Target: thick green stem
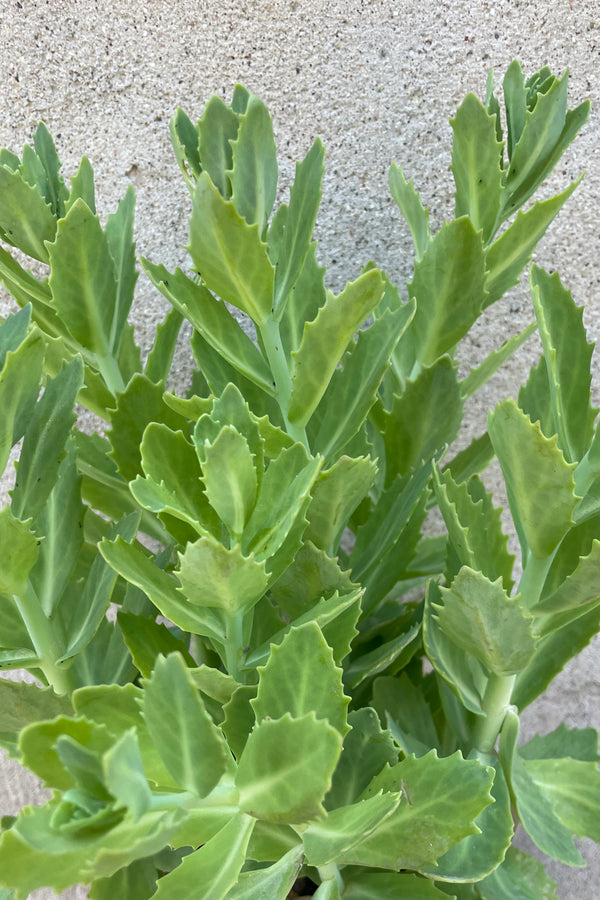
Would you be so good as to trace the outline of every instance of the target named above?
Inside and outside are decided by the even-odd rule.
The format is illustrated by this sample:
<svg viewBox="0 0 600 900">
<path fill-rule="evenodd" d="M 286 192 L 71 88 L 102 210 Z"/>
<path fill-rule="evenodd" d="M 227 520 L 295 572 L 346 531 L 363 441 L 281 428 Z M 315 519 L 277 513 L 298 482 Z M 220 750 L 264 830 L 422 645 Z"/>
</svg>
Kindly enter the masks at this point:
<svg viewBox="0 0 600 900">
<path fill-rule="evenodd" d="M 226 660 L 226 665 L 228 672 L 237 682 L 242 683 L 245 681 L 243 674 L 244 653 L 243 630 L 243 615 L 240 613 L 231 616 L 228 620 L 225 648 Z"/>
<path fill-rule="evenodd" d="M 505 676 L 492 674 L 489 679 L 482 703 L 485 716 L 480 718 L 475 730 L 473 744 L 474 748 L 483 753 L 489 753 L 493 750 L 496 740 L 501 729 L 509 706 L 516 676 L 515 675 Z"/>
<path fill-rule="evenodd" d="M 117 393 L 122 393 L 125 389 L 125 385 L 116 359 L 111 354 L 104 357 L 97 356 L 98 367 L 103 378 L 108 388 L 115 397 Z"/>
<path fill-rule="evenodd" d="M 344 885 L 340 871 L 336 863 L 332 862 L 318 867 L 318 870 L 321 882 L 334 881 L 338 884 L 339 894 L 341 897 L 344 887 Z"/>
<path fill-rule="evenodd" d="M 279 323 L 270 318 L 264 325 L 259 327 L 263 344 L 275 383 L 276 396 L 285 424 L 287 433 L 296 441 L 301 442 L 308 447 L 307 436 L 304 428 L 299 427 L 291 423 L 288 418 L 292 389 L 292 382 L 280 336 Z"/>
<path fill-rule="evenodd" d="M 525 607 L 530 608 L 536 604 L 540 598 L 543 587 L 551 565 L 555 555 L 555 551 L 548 556 L 543 558 L 537 558 L 532 555 L 530 555 L 525 566 L 518 590 L 522 598 Z"/>
<path fill-rule="evenodd" d="M 27 630 L 39 660 L 39 667 L 56 693 L 61 695 L 68 694 L 72 691 L 73 685 L 72 677 L 67 665 L 57 664 L 56 660 L 61 657 L 63 652 L 49 620 L 42 609 L 40 602 L 32 587 L 28 586 L 27 591 L 21 596 L 14 595 L 13 599 Z"/>
</svg>

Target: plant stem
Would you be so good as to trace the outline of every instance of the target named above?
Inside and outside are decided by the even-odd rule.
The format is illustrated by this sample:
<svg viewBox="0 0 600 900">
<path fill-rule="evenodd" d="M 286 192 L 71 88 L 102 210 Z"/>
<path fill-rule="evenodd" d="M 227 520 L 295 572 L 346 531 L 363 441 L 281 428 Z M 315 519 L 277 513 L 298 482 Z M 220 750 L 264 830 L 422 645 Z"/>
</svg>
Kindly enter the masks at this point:
<svg viewBox="0 0 600 900">
<path fill-rule="evenodd" d="M 336 863 L 331 862 L 329 863 L 318 867 L 318 871 L 322 882 L 331 881 L 336 881 L 339 888 L 339 893 L 341 897 L 344 885 L 340 871 Z"/>
<path fill-rule="evenodd" d="M 237 682 L 241 683 L 245 680 L 243 676 L 242 669 L 244 660 L 243 645 L 243 615 L 239 613 L 228 618 L 228 625 L 225 644 L 226 664 L 228 672 Z"/>
<path fill-rule="evenodd" d="M 108 388 L 113 395 L 121 393 L 125 390 L 125 386 L 117 361 L 111 354 L 104 357 L 96 356 L 99 370 Z"/>
<path fill-rule="evenodd" d="M 62 650 L 49 620 L 42 609 L 40 602 L 32 587 L 28 585 L 26 592 L 22 596 L 13 595 L 13 599 L 27 630 L 39 660 L 39 666 L 49 683 L 59 695 L 70 694 L 73 684 L 68 665 L 60 665 L 55 661 L 62 656 Z"/>
<path fill-rule="evenodd" d="M 549 570 L 555 555 L 555 551 L 548 556 L 543 558 L 537 558 L 530 554 L 525 566 L 519 585 L 518 590 L 522 597 L 524 606 L 529 609 L 538 602 Z"/>
<path fill-rule="evenodd" d="M 280 336 L 279 324 L 271 317 L 260 330 L 262 340 L 275 383 L 276 396 L 285 424 L 287 433 L 296 441 L 301 442 L 308 447 L 305 429 L 290 423 L 288 416 L 292 390 L 292 382 Z"/>
<path fill-rule="evenodd" d="M 474 732 L 473 746 L 481 753 L 492 753 L 498 735 L 502 727 L 507 710 L 509 706 L 516 677 L 515 675 L 504 676 L 492 674 L 488 682 L 483 699 L 482 704 L 485 716 L 480 718 Z"/>
</svg>

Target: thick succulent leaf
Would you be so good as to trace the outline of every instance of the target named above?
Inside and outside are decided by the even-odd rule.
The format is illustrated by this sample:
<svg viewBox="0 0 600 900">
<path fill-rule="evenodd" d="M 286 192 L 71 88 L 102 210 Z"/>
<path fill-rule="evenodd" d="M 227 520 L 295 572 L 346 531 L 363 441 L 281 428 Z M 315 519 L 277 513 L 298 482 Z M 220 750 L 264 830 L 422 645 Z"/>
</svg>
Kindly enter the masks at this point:
<svg viewBox="0 0 600 900">
<path fill-rule="evenodd" d="M 350 458 L 342 455 L 330 468 L 321 472 L 312 490 L 312 500 L 308 512 L 309 526 L 305 534 L 305 540 L 311 540 L 315 546 L 324 550 L 335 548 L 351 514 L 368 492 L 374 481 L 377 470 L 376 464 L 368 457 Z"/>
<path fill-rule="evenodd" d="M 66 364 L 55 378 L 49 380 L 43 394 L 32 413 L 27 429 L 19 461 L 15 487 L 12 493 L 12 508 L 17 516 L 38 516 L 57 480 L 60 466 L 65 454 L 65 443 L 76 417 L 74 410 L 75 399 L 82 383 L 83 369 L 80 357 L 76 357 Z"/>
<path fill-rule="evenodd" d="M 150 812 L 137 822 L 129 815 L 108 831 L 69 834 L 52 828 L 51 820 L 56 809 L 56 803 L 51 803 L 39 808 L 27 807 L 13 827 L 4 832 L 0 840 L 1 884 L 18 885 L 17 895 L 24 899 L 37 888 L 51 886 L 57 893 L 76 883 L 87 883 L 101 877 L 108 877 L 134 860 L 160 852 L 175 832 L 180 816 L 179 812 Z M 43 849 L 40 849 L 40 835 L 43 835 Z"/>
<path fill-rule="evenodd" d="M 121 610 L 118 614 L 118 623 L 123 635 L 126 645 L 130 652 L 135 666 L 144 677 L 150 677 L 157 657 L 161 654 L 165 656 L 173 652 L 180 652 L 188 666 L 195 666 L 194 660 L 190 655 L 186 643 L 179 638 L 163 624 L 147 618 L 141 615 L 135 615 Z"/>
<path fill-rule="evenodd" d="M 303 161 L 296 164 L 295 178 L 290 190 L 290 200 L 285 216 L 285 224 L 278 248 L 275 278 L 274 301 L 274 314 L 277 319 L 281 318 L 288 296 L 298 280 L 308 251 L 321 197 L 321 186 L 324 170 L 324 148 L 321 141 L 317 139 Z"/>
<path fill-rule="evenodd" d="M 420 869 L 430 865 L 466 836 L 479 832 L 473 820 L 492 800 L 489 792 L 493 779 L 493 770 L 473 760 L 465 760 L 458 752 L 449 757 L 439 758 L 434 750 L 419 759 L 411 756 L 391 767 L 387 767 L 371 782 L 364 796 L 369 798 L 382 790 L 387 791 L 401 789 L 402 797 L 399 807 L 372 834 L 339 857 L 339 862 L 392 869 Z"/>
<path fill-rule="evenodd" d="M 536 846 L 550 857 L 571 866 L 583 866 L 585 863 L 579 851 L 575 846 L 571 832 L 558 817 L 546 792 L 536 783 L 519 754 L 517 747 L 519 731 L 519 717 L 512 707 L 508 709 L 501 732 L 499 747 L 499 757 L 513 796 L 516 809 L 523 826 Z"/>
<path fill-rule="evenodd" d="M 525 85 L 525 79 L 519 60 L 513 60 L 506 71 L 503 81 L 503 91 L 507 122 L 507 148 L 509 160 L 512 155 L 514 148 L 518 142 L 524 128 L 526 119 L 528 92 Z"/>
<path fill-rule="evenodd" d="M 284 307 L 280 325 L 280 334 L 289 364 L 291 353 L 299 348 L 306 323 L 312 321 L 326 301 L 326 293 L 324 278 L 326 269 L 318 264 L 316 257 L 317 242 L 312 242 L 309 246 L 294 286 L 289 293 Z M 287 208 L 282 204 L 273 220 L 274 225 L 277 221 L 281 211 Z"/>
<path fill-rule="evenodd" d="M 361 795 L 371 781 L 382 769 L 386 764 L 393 765 L 398 761 L 398 752 L 388 731 L 382 729 L 375 711 L 368 706 L 349 712 L 348 720 L 351 730 L 345 737 L 341 756 L 333 775 L 331 788 L 325 799 L 326 808 L 331 810 L 351 804 Z"/>
<path fill-rule="evenodd" d="M 266 244 L 262 242 L 258 225 L 249 225 L 240 215 L 231 201 L 225 201 L 206 173 L 202 173 L 198 179 L 193 194 L 193 210 L 190 222 L 190 243 L 188 247 L 195 267 L 200 273 L 208 288 L 218 294 L 221 300 L 229 302 L 251 317 L 257 325 L 264 325 L 271 312 L 273 299 L 274 269 L 268 257 Z"/>
<path fill-rule="evenodd" d="M 451 444 L 457 434 L 462 420 L 463 404 L 456 369 L 449 356 L 444 356 L 432 365 L 423 367 L 414 380 L 407 381 L 401 394 L 394 396 L 391 409 L 377 414 L 377 423 L 385 444 L 386 470 L 386 486 L 390 483 L 396 474 L 405 475 L 420 463 L 430 458 L 445 445 Z"/>
<path fill-rule="evenodd" d="M 542 862 L 515 847 L 510 847 L 503 863 L 492 873 L 480 882 L 477 887 L 482 900 L 559 900 L 556 892 L 557 884 L 547 875 Z"/>
<path fill-rule="evenodd" d="M 65 201 L 63 215 L 67 214 L 71 207 L 78 199 L 82 199 L 94 214 L 96 212 L 94 175 L 92 165 L 86 156 L 82 157 L 76 173 L 71 179 L 71 188 L 68 197 Z"/>
<path fill-rule="evenodd" d="M 4 368 L 7 352 L 15 352 L 26 338 L 31 320 L 31 306 L 29 305 L 15 313 L 10 313 L 0 324 L 0 371 Z"/>
<path fill-rule="evenodd" d="M 109 751 L 103 755 L 102 764 L 106 787 L 118 803 L 130 810 L 135 820 L 139 820 L 150 808 L 152 795 L 144 771 L 135 728 L 125 732 Z"/>
<path fill-rule="evenodd" d="M 537 734 L 526 744 L 519 748 L 519 754 L 525 761 L 530 760 L 554 759 L 566 757 L 587 762 L 599 762 L 598 734 L 594 728 L 570 728 L 564 722 L 553 731 L 544 735 Z"/>
<path fill-rule="evenodd" d="M 255 717 L 251 702 L 256 696 L 257 690 L 256 685 L 239 685 L 230 698 L 223 706 L 224 719 L 221 727 L 227 739 L 228 746 L 238 761 L 255 724 Z"/>
<path fill-rule="evenodd" d="M 505 591 L 510 592 L 513 583 L 511 575 L 515 558 L 507 550 L 508 537 L 503 533 L 501 522 L 501 510 L 494 507 L 492 495 L 486 492 L 484 486 L 477 476 L 472 476 L 468 481 L 457 484 L 448 470 L 440 473 L 436 467 L 434 471 L 435 495 L 447 528 L 452 548 L 460 564 L 480 571 L 492 581 L 501 578 Z"/>
<path fill-rule="evenodd" d="M 266 719 L 278 719 L 288 711 L 294 718 L 300 718 L 313 711 L 317 719 L 325 719 L 344 736 L 348 732 L 347 709 L 350 699 L 343 694 L 342 670 L 336 666 L 331 648 L 327 644 L 318 625 L 313 621 L 298 627 L 292 627 L 279 645 L 272 645 L 270 656 L 266 665 L 259 669 L 259 685 L 256 699 L 251 701 L 257 724 Z"/>
<path fill-rule="evenodd" d="M 222 610 L 229 615 L 248 612 L 258 601 L 267 588 L 268 580 L 264 561 L 258 562 L 253 553 L 245 556 L 237 543 L 230 550 L 209 535 L 200 537 L 195 543 L 189 543 L 184 551 L 179 553 L 180 566 L 176 573 L 181 585 L 181 589 L 191 606 L 201 609 L 212 608 Z"/>
<path fill-rule="evenodd" d="M 189 137 L 186 141 L 186 154 L 196 176 L 204 169 L 224 198 L 228 199 L 231 195 L 231 188 L 228 173 L 232 167 L 232 152 L 231 141 L 235 140 L 237 134 L 239 121 L 235 112 L 219 97 L 213 96 L 206 104 L 201 118 L 198 122 L 196 135 L 188 126 Z M 178 128 L 180 134 L 183 128 Z"/>
<path fill-rule="evenodd" d="M 373 685 L 373 706 L 377 711 L 382 722 L 387 722 L 391 733 L 403 752 L 407 756 L 413 753 L 419 757 L 433 748 L 439 748 L 439 739 L 430 706 L 425 697 L 422 685 L 414 685 L 405 672 L 397 678 L 383 676 L 376 679 Z"/>
<path fill-rule="evenodd" d="M 414 654 L 418 647 L 421 628 L 420 622 L 415 622 L 404 632 L 388 641 L 386 641 L 372 651 L 358 655 L 346 665 L 344 673 L 344 682 L 349 688 L 354 689 L 367 680 L 385 671 L 400 658 L 408 661 Z"/>
<path fill-rule="evenodd" d="M 482 699 L 487 683 L 487 676 L 480 663 L 473 657 L 466 654 L 447 638 L 438 624 L 434 615 L 434 604 L 439 603 L 441 595 L 440 590 L 433 580 L 428 585 L 423 616 L 423 643 L 428 658 L 436 671 L 450 686 L 467 709 L 476 714 L 483 714 Z"/>
<path fill-rule="evenodd" d="M 151 677 L 144 682 L 143 714 L 150 734 L 169 772 L 181 787 L 203 797 L 210 793 L 219 781 L 226 770 L 229 753 L 222 734 L 212 721 L 182 657 L 175 652 L 166 657 L 158 657 Z"/>
<path fill-rule="evenodd" d="M 288 713 L 277 720 L 264 720 L 251 732 L 239 762 L 236 782 L 240 797 L 240 808 L 249 814 L 269 822 L 294 824 L 308 822 L 324 813 L 322 802 L 331 784 L 331 778 L 341 752 L 342 736 L 326 720 L 317 720 L 313 712 L 295 720 Z"/>
<path fill-rule="evenodd" d="M 549 684 L 565 666 L 567 662 L 583 650 L 598 631 L 598 614 L 596 609 L 591 609 L 572 622 L 540 639 L 531 662 L 517 676 L 511 700 L 521 711 L 546 690 Z"/>
<path fill-rule="evenodd" d="M 348 283 L 343 291 L 336 296 L 328 292 L 326 301 L 312 321 L 306 324 L 300 346 L 293 354 L 292 392 L 288 414 L 290 423 L 304 427 L 322 398 L 335 370 L 356 330 L 360 327 L 381 299 L 384 285 L 379 270 L 373 269 L 364 273 L 354 282 Z"/>
<path fill-rule="evenodd" d="M 159 879 L 157 891 L 152 895 L 152 900 L 171 900 L 176 897 L 180 900 L 223 900 L 236 882 L 246 857 L 246 850 L 254 824 L 253 819 L 241 813 L 232 818 L 218 833 L 198 849 L 184 857 L 180 865 L 171 872 Z"/>
<path fill-rule="evenodd" d="M 494 457 L 494 453 L 487 430 L 483 434 L 473 439 L 469 445 L 463 450 L 458 452 L 449 463 L 445 466 L 444 471 L 448 470 L 457 484 L 467 480 L 473 475 L 482 472 L 490 463 Z"/>
<path fill-rule="evenodd" d="M 197 177 L 202 169 L 198 152 L 198 131 L 182 108 L 178 107 L 169 124 L 172 147 L 177 161 L 187 185 L 191 189 L 192 183 L 190 175 Z M 219 101 L 224 105 L 223 101 Z"/>
<path fill-rule="evenodd" d="M 117 284 L 114 313 L 110 339 L 110 347 L 113 355 L 117 355 L 133 299 L 138 273 L 136 268 L 135 245 L 133 237 L 135 198 L 135 191 L 130 184 L 125 195 L 120 202 L 116 212 L 107 217 L 105 234 L 109 253 L 112 260 Z"/>
<path fill-rule="evenodd" d="M 555 437 L 549 439 L 544 436 L 538 423 L 533 423 L 512 400 L 505 400 L 488 416 L 488 432 L 503 472 L 511 511 L 525 558 L 531 553 L 535 558 L 542 559 L 552 553 L 572 524 L 572 514 L 577 501 L 574 492 L 574 465 L 566 462 Z"/>
<path fill-rule="evenodd" d="M 202 474 L 206 496 L 211 506 L 236 539 L 240 539 L 256 501 L 258 484 L 253 455 L 244 436 L 233 425 L 226 425 L 220 431 L 215 440 L 210 443 L 206 440 L 203 449 Z"/>
<path fill-rule="evenodd" d="M 39 688 L 33 684 L 12 681 L 2 678 L 0 682 L 0 745 L 12 756 L 18 757 L 19 753 L 17 745 L 19 732 L 32 723 L 62 715 L 72 714 L 71 702 L 65 697 L 57 695 L 52 688 Z"/>
<path fill-rule="evenodd" d="M 542 635 L 546 634 L 587 612 L 592 604 L 597 603 L 599 598 L 598 570 L 600 561 L 600 542 L 595 540 L 589 554 L 580 558 L 576 567 L 558 587 L 535 604 L 531 609 L 533 615 L 542 617 L 534 625 L 536 632 Z"/>
<path fill-rule="evenodd" d="M 504 295 L 512 287 L 517 284 L 522 271 L 529 260 L 538 242 L 544 234 L 554 218 L 582 180 L 578 179 L 560 193 L 544 201 L 537 201 L 525 212 L 519 211 L 515 219 L 489 247 L 486 256 L 486 266 L 487 270 L 485 286 L 488 293 L 484 303 L 484 309 Z"/>
<path fill-rule="evenodd" d="M 39 550 L 37 562 L 30 574 L 31 582 L 45 615 L 50 616 L 61 597 L 77 561 L 83 542 L 83 522 L 85 508 L 81 499 L 81 480 L 77 475 L 74 447 L 69 441 L 66 456 L 59 469 L 58 479 L 36 519 L 35 526 L 36 532 L 43 537 Z"/>
<path fill-rule="evenodd" d="M 91 900 L 112 900 L 116 897 L 129 898 L 136 898 L 136 900 L 148 900 L 156 889 L 157 871 L 155 863 L 155 856 L 143 859 L 136 860 L 128 866 L 118 870 L 113 876 L 96 880 L 91 884 L 88 896 Z"/>
<path fill-rule="evenodd" d="M 513 837 L 514 827 L 511 809 L 511 798 L 501 766 L 495 754 L 485 757 L 474 754 L 469 758 L 476 758 L 486 765 L 494 767 L 495 773 L 491 792 L 494 802 L 481 811 L 474 821 L 481 833 L 469 835 L 456 844 L 438 860 L 437 865 L 423 870 L 430 877 L 450 882 L 478 881 L 497 869 L 504 859 Z"/>
<path fill-rule="evenodd" d="M 299 872 L 303 859 L 303 847 L 299 846 L 291 849 L 273 864 L 266 867 L 241 873 L 237 882 L 227 894 L 225 900 L 286 900 Z"/>
<path fill-rule="evenodd" d="M 342 894 L 343 900 L 455 900 L 446 892 L 439 891 L 431 880 L 412 873 L 402 873 L 374 871 L 358 867 L 344 869 L 344 890 Z"/>
<path fill-rule="evenodd" d="M 111 427 L 107 434 L 111 442 L 112 448 L 109 453 L 116 463 L 120 474 L 128 481 L 135 479 L 136 475 L 143 474 L 141 466 L 141 448 L 144 431 L 149 423 L 163 423 L 175 431 L 189 427 L 185 419 L 170 408 L 163 399 L 164 385 L 161 381 L 158 385 L 145 375 L 138 373 L 133 376 L 124 392 L 118 395 L 116 409 L 111 410 Z"/>
<path fill-rule="evenodd" d="M 390 168 L 389 177 L 389 185 L 391 193 L 402 213 L 410 229 L 413 239 L 417 261 L 421 258 L 426 251 L 430 241 L 429 218 L 428 210 L 423 207 L 422 202 L 414 186 L 412 179 L 407 182 L 404 176 L 403 170 L 394 163 Z"/>
<path fill-rule="evenodd" d="M 532 618 L 522 607 L 520 595 L 511 598 L 503 589 L 500 579 L 492 582 L 480 572 L 463 566 L 453 580 L 450 588 L 440 588 L 442 604 L 433 604 L 434 616 L 443 632 L 456 646 L 473 655 L 487 668 L 498 676 L 512 675 L 522 670 L 531 659 L 535 649 L 535 640 L 532 633 Z"/>
<path fill-rule="evenodd" d="M 204 285 L 191 279 L 178 267 L 172 274 L 163 265 L 155 265 L 142 258 L 142 267 L 153 283 L 177 310 L 188 319 L 205 340 L 238 371 L 268 393 L 273 393 L 272 380 L 269 369 L 259 349 L 251 340 L 228 310 L 224 302 L 212 295 Z"/>
<path fill-rule="evenodd" d="M 48 262 L 47 241 L 53 241 L 56 233 L 56 219 L 51 208 L 36 186 L 29 184 L 20 172 L 12 170 L 3 163 L 0 167 L 0 193 L 2 197 L 2 203 L 0 207 L 0 229 L 5 240 L 32 257 L 43 262 Z"/>
<path fill-rule="evenodd" d="M 506 363 L 535 331 L 537 326 L 534 321 L 520 333 L 506 340 L 498 350 L 493 350 L 480 365 L 472 369 L 468 376 L 461 380 L 460 384 L 462 400 L 466 400 L 480 389 L 504 363 Z"/>
<path fill-rule="evenodd" d="M 231 170 L 227 172 L 230 182 L 233 202 L 238 212 L 250 224 L 258 224 L 260 234 L 263 234 L 276 197 L 278 171 L 272 123 L 268 110 L 262 101 L 254 95 L 250 95 L 244 113 L 239 116 L 237 133 L 235 139 L 231 141 L 232 157 Z"/>
<path fill-rule="evenodd" d="M 4 471 L 12 447 L 23 435 L 30 422 L 33 410 L 39 393 L 44 359 L 44 340 L 40 331 L 34 326 L 16 350 L 7 350 L 0 376 L 0 473 Z"/>
<path fill-rule="evenodd" d="M 503 145 L 496 137 L 496 117 L 488 112 L 475 95 L 470 93 L 464 99 L 457 111 L 456 117 L 450 120 L 453 132 L 452 169 L 456 187 L 455 200 L 455 218 L 468 214 L 477 232 L 481 229 L 484 243 L 488 243 L 494 234 L 500 209 L 503 189 L 502 153 Z"/>
<path fill-rule="evenodd" d="M 343 806 L 329 812 L 322 821 L 311 823 L 302 835 L 306 858 L 310 865 L 321 866 L 337 861 L 340 855 L 348 851 L 359 842 L 363 841 L 397 809 L 402 795 L 398 793 L 387 792 L 381 793 L 348 806 Z"/>
<path fill-rule="evenodd" d="M 80 344 L 100 357 L 107 357 L 112 351 L 112 329 L 117 307 L 117 283 L 107 235 L 102 229 L 98 218 L 82 200 L 76 200 L 64 219 L 60 220 L 55 241 L 47 246 L 51 270 L 49 282 L 54 303 L 59 314 L 71 334 Z"/>
<path fill-rule="evenodd" d="M 415 315 L 399 346 L 412 342 L 414 359 L 422 365 L 431 365 L 438 357 L 451 350 L 468 331 L 481 312 L 486 300 L 485 277 L 486 265 L 481 235 L 477 233 L 469 218 L 465 216 L 443 225 L 429 245 L 423 257 L 415 263 L 414 276 L 408 286 L 409 296 L 416 298 L 417 306 Z"/>
<path fill-rule="evenodd" d="M 178 309 L 172 308 L 167 314 L 164 320 L 157 325 L 155 338 L 146 362 L 145 373 L 149 378 L 157 383 L 161 381 L 166 382 L 171 368 L 178 338 L 184 316 Z"/>
<path fill-rule="evenodd" d="M 530 273 L 531 292 L 544 352 L 554 419 L 559 445 L 568 462 L 577 462 L 583 458 L 592 440 L 594 423 L 597 410 L 591 407 L 590 396 L 591 375 L 590 368 L 593 345 L 587 342 L 582 319 L 583 309 L 574 305 L 570 292 L 562 286 L 557 272 L 551 275 L 534 265 Z"/>
<path fill-rule="evenodd" d="M 21 595 L 26 591 L 29 574 L 36 562 L 39 551 L 37 537 L 30 527 L 30 520 L 22 521 L 15 516 L 9 507 L 4 507 L 0 512 L 0 544 L 2 548 L 3 563 L 0 572 L 0 593 L 10 595 Z"/>
<path fill-rule="evenodd" d="M 60 218 L 64 213 L 64 202 L 67 196 L 67 190 L 60 173 L 61 163 L 57 154 L 53 139 L 45 124 L 40 122 L 34 134 L 34 149 L 45 175 L 45 186 L 44 195 L 46 200 L 51 206 L 56 217 Z"/>
<path fill-rule="evenodd" d="M 86 749 L 93 755 L 93 763 L 98 763 L 101 754 L 111 746 L 112 738 L 107 728 L 80 717 L 74 718 L 61 715 L 50 721 L 39 721 L 29 725 L 20 733 L 19 746 L 22 764 L 26 766 L 40 778 L 46 786 L 63 790 L 67 790 L 76 785 L 76 777 L 64 764 L 59 755 L 57 745 L 59 738 L 68 739 L 72 749 L 76 745 L 82 751 Z"/>
<path fill-rule="evenodd" d="M 146 594 L 163 615 L 185 631 L 210 637 L 220 641 L 224 640 L 223 626 L 220 619 L 213 610 L 199 607 L 188 602 L 179 589 L 176 581 L 152 562 L 142 549 L 117 538 L 114 542 L 103 541 L 99 546 L 100 552 L 115 571 Z"/>
<path fill-rule="evenodd" d="M 390 358 L 397 343 L 409 324 L 414 313 L 415 305 L 411 302 L 393 310 L 386 311 L 367 328 L 360 331 L 356 342 L 342 359 L 341 366 L 335 370 L 328 386 L 309 424 L 310 443 L 313 451 L 321 453 L 328 459 L 334 459 L 357 433 L 374 403 L 382 379 L 389 364 Z"/>
<path fill-rule="evenodd" d="M 600 774 L 596 761 L 583 761 L 567 757 L 560 759 L 536 759 L 524 761 L 524 767 L 528 774 L 549 800 L 555 814 L 562 823 L 579 838 L 587 837 L 600 843 L 600 805 L 598 801 L 600 794 Z"/>
</svg>

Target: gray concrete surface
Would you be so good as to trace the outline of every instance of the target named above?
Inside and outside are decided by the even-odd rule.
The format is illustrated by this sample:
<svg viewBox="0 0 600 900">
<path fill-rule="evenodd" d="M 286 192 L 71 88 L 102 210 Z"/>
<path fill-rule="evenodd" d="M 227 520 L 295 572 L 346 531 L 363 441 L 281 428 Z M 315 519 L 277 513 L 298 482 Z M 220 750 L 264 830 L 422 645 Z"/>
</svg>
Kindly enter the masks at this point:
<svg viewBox="0 0 600 900">
<path fill-rule="evenodd" d="M 420 0 L 330 0 L 191 0 L 140 2 L 115 0 L 0 0 L 0 145 L 18 151 L 42 117 L 54 135 L 68 176 L 73 174 L 82 154 L 89 155 L 97 175 L 99 212 L 105 217 L 132 182 L 137 190 L 136 232 L 139 252 L 170 267 L 184 262 L 189 203 L 169 147 L 168 119 L 179 104 L 195 119 L 213 92 L 229 98 L 237 80 L 266 100 L 274 120 L 280 158 L 282 196 L 291 178 L 294 163 L 320 134 L 327 150 L 323 203 L 317 226 L 321 262 L 329 264 L 328 285 L 337 290 L 371 257 L 401 283 L 411 274 L 410 238 L 386 187 L 389 163 L 396 159 L 421 190 L 435 227 L 452 214 L 449 119 L 467 90 L 482 95 L 488 70 L 494 66 L 499 80 L 515 55 L 528 73 L 547 63 L 557 73 L 570 67 L 570 105 L 592 98 L 593 117 L 551 178 L 545 195 L 561 188 L 585 169 L 586 179 L 538 248 L 537 263 L 558 270 L 578 303 L 586 305 L 585 321 L 591 336 L 599 336 L 600 162 L 598 157 L 600 12 L 597 0 Z M 548 694 L 523 715 L 523 737 L 550 730 L 564 718 L 571 725 L 597 727 L 600 704 L 600 670 L 597 643 L 563 671 Z M 464 360 L 472 365 L 533 318 L 527 291 L 518 287 L 477 326 L 462 350 Z M 468 413 L 467 434 L 481 430 L 489 404 L 516 393 L 539 349 L 532 340 L 480 395 Z M 596 896 L 600 877 L 599 850 L 586 840 L 581 846 L 590 868 L 581 871 L 550 865 L 562 900 L 582 900 Z M 0 809 L 12 813 L 36 794 L 33 781 L 9 760 L 0 770 Z M 163 300 L 141 276 L 133 316 L 139 341 L 148 349 L 152 328 L 164 311 Z M 180 381 L 190 366 L 184 355 L 178 361 Z M 10 300 L 2 296 L 0 312 L 11 308 Z M 63 897 L 85 896 L 75 888 Z M 39 900 L 52 894 L 43 891 L 31 896 Z"/>
</svg>

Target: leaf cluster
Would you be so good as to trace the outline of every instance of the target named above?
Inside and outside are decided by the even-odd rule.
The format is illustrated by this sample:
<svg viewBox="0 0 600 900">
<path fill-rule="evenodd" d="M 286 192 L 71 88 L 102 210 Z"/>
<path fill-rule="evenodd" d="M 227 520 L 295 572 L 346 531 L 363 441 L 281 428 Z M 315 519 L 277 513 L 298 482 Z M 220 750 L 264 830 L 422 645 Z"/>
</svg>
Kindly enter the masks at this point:
<svg viewBox="0 0 600 900">
<path fill-rule="evenodd" d="M 127 319 L 138 275 L 133 237 L 134 194 L 131 189 L 103 225 L 96 212 L 93 172 L 85 157 L 67 188 L 51 136 L 42 123 L 20 157 L 4 149 L 0 154 L 0 278 L 20 308 L 0 325 L 0 462 L 23 440 L 9 505 L 0 511 L 0 668 L 29 670 L 40 685 L 0 680 L 0 745 L 54 791 L 49 803 L 1 820 L 0 883 L 20 898 L 41 886 L 88 885 L 91 899 L 285 900 L 300 877 L 319 900 L 557 897 L 543 864 L 511 846 L 516 820 L 546 855 L 574 867 L 584 863 L 572 837 L 599 839 L 597 734 L 564 726 L 519 746 L 519 715 L 597 632 L 600 439 L 590 392 L 590 351 L 579 309 L 557 275 L 531 266 L 532 323 L 459 378 L 455 351 L 481 314 L 517 283 L 541 237 L 578 184 L 523 209 L 587 119 L 589 104 L 567 109 L 567 81 L 543 69 L 527 80 L 516 61 L 502 80 L 506 134 L 491 76 L 484 103 L 469 93 L 452 119 L 455 210 L 435 235 L 414 184 L 393 164 L 389 187 L 414 237 L 414 273 L 402 291 L 371 263 L 337 295 L 327 288 L 313 235 L 321 194 L 325 150 L 318 139 L 297 167 L 288 201 L 275 208 L 278 173 L 272 123 L 264 103 L 238 85 L 229 104 L 214 96 L 196 123 L 179 109 L 170 123 L 174 152 L 190 193 L 189 268 L 172 271 L 145 258 L 141 269 L 171 305 L 144 363 Z M 544 353 L 518 394 L 490 410 L 486 431 L 458 454 L 453 449 L 468 401 L 537 328 Z M 498 509 L 481 476 L 494 456 L 500 463 L 523 564 L 519 584 Z M 185 397 L 166 389 L 182 322 L 190 323 L 194 371 Z M 78 427 L 76 403 L 102 417 L 104 432 L 85 433 Z M 431 535 L 426 518 L 437 507 L 444 533 Z M 36 275 L 18 262 L 12 247 L 36 261 Z M 254 337 L 242 328 L 238 312 L 252 320 Z"/>
</svg>

